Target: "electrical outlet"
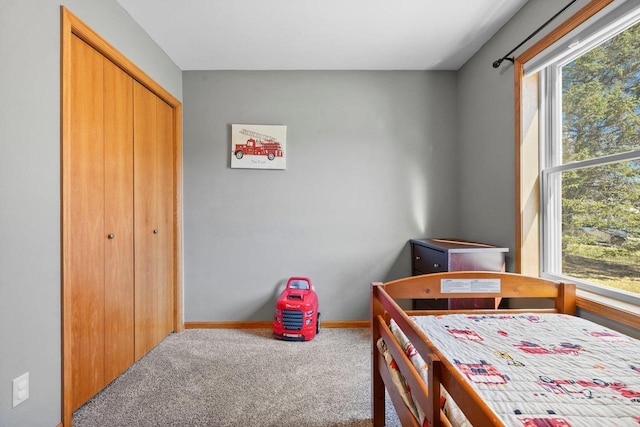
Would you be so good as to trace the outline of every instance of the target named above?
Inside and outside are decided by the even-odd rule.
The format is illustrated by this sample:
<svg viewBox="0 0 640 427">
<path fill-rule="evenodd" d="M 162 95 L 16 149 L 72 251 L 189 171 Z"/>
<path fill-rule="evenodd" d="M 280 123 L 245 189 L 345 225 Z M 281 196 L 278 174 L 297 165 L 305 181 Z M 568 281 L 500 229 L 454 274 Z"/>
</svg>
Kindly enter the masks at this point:
<svg viewBox="0 0 640 427">
<path fill-rule="evenodd" d="M 13 407 L 15 407 L 29 398 L 29 374 L 28 372 L 12 380 L 13 386 Z"/>
</svg>

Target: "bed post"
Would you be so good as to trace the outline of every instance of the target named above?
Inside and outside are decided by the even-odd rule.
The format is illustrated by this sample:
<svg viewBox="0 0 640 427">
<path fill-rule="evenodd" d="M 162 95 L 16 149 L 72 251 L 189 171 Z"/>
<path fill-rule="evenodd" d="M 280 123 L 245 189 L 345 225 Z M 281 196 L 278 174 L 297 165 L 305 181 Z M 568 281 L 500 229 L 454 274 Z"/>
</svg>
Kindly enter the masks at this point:
<svg viewBox="0 0 640 427">
<path fill-rule="evenodd" d="M 555 307 L 558 312 L 571 315 L 576 315 L 576 288 L 575 284 L 571 283 L 559 283 L 559 294 L 556 300 Z"/>
<path fill-rule="evenodd" d="M 371 284 L 371 305 L 370 312 L 371 316 L 370 323 L 372 339 L 371 355 L 372 383 L 372 418 L 374 427 L 384 426 L 385 422 L 385 401 L 384 384 L 379 371 L 379 360 L 377 348 L 376 349 L 377 342 L 381 335 L 378 326 L 377 316 L 383 313 L 383 309 L 378 299 L 377 286 L 383 283 L 376 282 Z"/>
<path fill-rule="evenodd" d="M 426 409 L 426 416 L 430 427 L 439 427 L 442 425 L 440 417 L 440 380 L 442 369 L 440 360 L 436 358 L 433 354 L 429 354 L 426 362 L 428 365 L 428 391 L 429 405 Z"/>
</svg>

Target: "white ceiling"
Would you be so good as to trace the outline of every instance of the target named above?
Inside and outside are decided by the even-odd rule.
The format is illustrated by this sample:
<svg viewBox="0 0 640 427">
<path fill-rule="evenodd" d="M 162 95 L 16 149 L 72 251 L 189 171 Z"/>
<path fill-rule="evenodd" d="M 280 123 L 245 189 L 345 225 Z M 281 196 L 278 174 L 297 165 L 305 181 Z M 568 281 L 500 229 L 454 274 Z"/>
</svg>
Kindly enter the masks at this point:
<svg viewBox="0 0 640 427">
<path fill-rule="evenodd" d="M 505 23 L 525 4 L 527 0 L 117 0 L 164 50 L 182 70 L 458 70 Z"/>
</svg>

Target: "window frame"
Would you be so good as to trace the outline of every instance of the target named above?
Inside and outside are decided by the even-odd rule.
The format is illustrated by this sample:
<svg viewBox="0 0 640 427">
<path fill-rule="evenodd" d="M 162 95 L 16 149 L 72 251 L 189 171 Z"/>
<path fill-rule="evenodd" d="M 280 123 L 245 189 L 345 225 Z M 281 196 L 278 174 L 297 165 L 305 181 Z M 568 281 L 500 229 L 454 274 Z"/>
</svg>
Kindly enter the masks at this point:
<svg viewBox="0 0 640 427">
<path fill-rule="evenodd" d="M 550 272 L 559 270 L 557 264 L 561 258 L 557 253 L 561 246 L 561 233 L 558 229 L 560 225 L 558 220 L 551 224 L 546 221 L 550 209 L 560 209 L 561 201 L 551 201 L 544 196 L 551 194 L 555 195 L 559 194 L 561 190 L 546 191 L 541 188 L 542 206 L 547 206 L 548 209 L 541 208 L 541 216 L 542 220 L 541 229 L 542 234 L 541 241 L 541 277 L 556 280 L 569 280 L 577 284 L 580 288 L 594 293 L 640 306 L 640 295 L 626 291 L 592 283 L 574 277 Z M 545 168 L 541 172 L 541 186 L 559 185 L 558 180 L 549 177 L 552 175 L 571 170 L 575 170 L 627 160 L 637 160 L 640 152 L 640 148 L 632 151 L 601 157 L 597 159 L 593 159 Z M 548 241 L 545 248 L 545 237 Z M 546 228 L 553 226 L 553 230 Z M 555 218 L 560 217 L 555 214 Z"/>
<path fill-rule="evenodd" d="M 542 54 L 546 50 L 614 2 L 614 0 L 593 0 L 514 60 L 515 105 L 516 171 L 516 236 L 515 271 L 524 274 L 538 275 L 556 280 L 576 282 L 581 290 L 592 292 L 611 299 L 612 304 L 607 307 L 607 313 L 612 314 L 608 310 L 615 310 L 615 300 L 631 303 L 634 307 L 631 314 L 625 311 L 612 315 L 625 323 L 636 325 L 640 320 L 640 310 L 634 310 L 640 306 L 640 297 L 628 292 L 615 290 L 611 291 L 606 287 L 582 283 L 572 277 L 543 273 L 543 263 L 548 262 L 544 257 L 541 242 L 544 210 L 541 203 L 542 185 L 547 185 L 547 175 L 541 176 L 540 172 L 542 164 L 552 164 L 553 168 L 548 171 L 558 172 L 564 167 L 556 164 L 540 140 L 548 137 L 549 133 L 559 131 L 538 125 L 547 122 L 553 111 L 540 102 L 540 87 L 551 84 L 558 84 L 557 81 L 549 82 L 549 76 L 543 73 L 536 73 L 525 75 L 525 64 Z M 595 294 L 593 299 L 579 290 L 578 307 L 582 303 L 583 307 L 603 307 L 601 300 L 594 306 Z M 624 158 L 628 153 L 614 155 L 614 159 Z"/>
<path fill-rule="evenodd" d="M 569 33 L 611 4 L 615 0 L 593 0 L 521 54 L 514 59 L 514 74 L 515 146 L 515 172 L 516 184 L 515 205 L 516 213 L 515 247 L 514 268 L 517 273 L 533 275 L 540 275 L 540 201 L 539 197 L 540 183 L 539 173 L 540 153 L 539 116 L 549 113 L 539 104 L 539 88 L 542 83 L 537 72 L 525 77 L 524 66 Z"/>
<path fill-rule="evenodd" d="M 620 16 L 614 13 L 610 19 L 602 19 L 606 22 L 595 31 L 589 28 L 576 34 L 579 39 L 586 32 L 585 40 L 574 49 L 563 51 L 539 72 L 541 76 L 540 93 L 540 105 L 545 106 L 546 112 L 540 124 L 543 129 L 540 140 L 540 164 L 541 186 L 540 190 L 541 200 L 540 208 L 541 222 L 540 268 L 542 277 L 553 279 L 570 279 L 582 288 L 601 295 L 640 305 L 640 295 L 592 283 L 571 276 L 567 276 L 554 272 L 561 271 L 562 249 L 562 233 L 560 219 L 562 201 L 560 197 L 562 187 L 560 174 L 566 171 L 577 170 L 619 162 L 638 159 L 640 149 L 569 163 L 564 163 L 561 149 L 562 145 L 562 67 L 637 23 L 640 8 L 635 7 L 633 13 Z"/>
</svg>

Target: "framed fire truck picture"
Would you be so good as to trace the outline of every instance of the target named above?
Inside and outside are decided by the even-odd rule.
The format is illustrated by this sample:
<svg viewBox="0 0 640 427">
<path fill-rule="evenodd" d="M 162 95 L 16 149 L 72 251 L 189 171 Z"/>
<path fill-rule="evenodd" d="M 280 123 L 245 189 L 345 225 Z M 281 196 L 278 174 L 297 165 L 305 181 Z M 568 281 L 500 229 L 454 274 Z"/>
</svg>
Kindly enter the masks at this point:
<svg viewBox="0 0 640 427">
<path fill-rule="evenodd" d="M 231 168 L 268 169 L 286 169 L 286 126 L 280 125 L 262 125 L 232 124 L 231 135 Z"/>
</svg>

